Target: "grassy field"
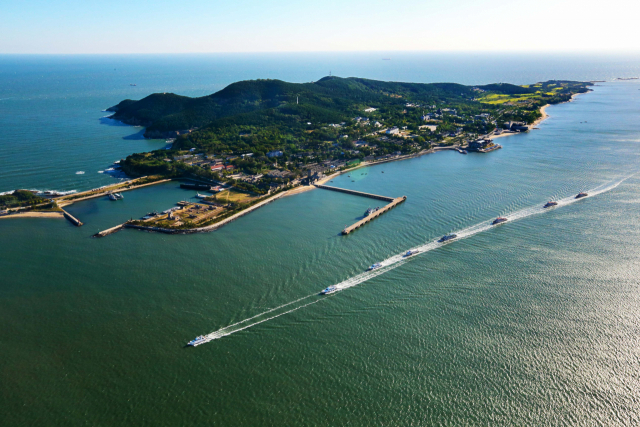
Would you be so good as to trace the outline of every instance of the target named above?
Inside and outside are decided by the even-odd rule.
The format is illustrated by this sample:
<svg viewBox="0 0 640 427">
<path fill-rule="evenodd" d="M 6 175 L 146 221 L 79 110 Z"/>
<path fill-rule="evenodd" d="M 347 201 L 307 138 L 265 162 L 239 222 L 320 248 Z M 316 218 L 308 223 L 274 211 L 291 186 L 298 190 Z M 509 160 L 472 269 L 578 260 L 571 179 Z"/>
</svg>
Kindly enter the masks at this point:
<svg viewBox="0 0 640 427">
<path fill-rule="evenodd" d="M 481 98 L 480 102 L 488 104 L 502 104 L 507 102 L 511 102 L 513 103 L 521 101 L 525 101 L 534 100 L 540 98 L 541 92 L 530 94 L 509 95 L 499 94 L 489 94 Z"/>
<path fill-rule="evenodd" d="M 216 194 L 217 201 L 223 203 L 228 201 L 233 202 L 239 202 L 243 203 L 250 202 L 257 199 L 259 196 L 248 193 L 245 193 L 234 190 L 226 190 Z"/>
</svg>

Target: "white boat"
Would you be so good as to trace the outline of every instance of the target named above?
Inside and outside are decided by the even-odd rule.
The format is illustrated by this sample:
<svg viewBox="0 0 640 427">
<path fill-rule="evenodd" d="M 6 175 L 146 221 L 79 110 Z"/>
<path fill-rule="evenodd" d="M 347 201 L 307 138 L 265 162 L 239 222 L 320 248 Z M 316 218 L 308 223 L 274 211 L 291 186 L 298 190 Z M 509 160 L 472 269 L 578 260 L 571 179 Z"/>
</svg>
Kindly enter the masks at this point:
<svg viewBox="0 0 640 427">
<path fill-rule="evenodd" d="M 204 199 L 210 196 L 206 195 L 203 195 L 199 193 L 197 193 L 195 197 L 197 198 Z"/>
<path fill-rule="evenodd" d="M 196 346 L 204 343 L 207 342 L 206 337 L 202 335 L 200 336 L 199 336 L 194 339 L 187 344 L 189 346 Z"/>
<path fill-rule="evenodd" d="M 368 268 L 368 271 L 374 270 L 382 267 L 382 264 L 380 263 L 376 263 L 372 265 Z"/>
<path fill-rule="evenodd" d="M 330 286 L 320 292 L 321 295 L 325 295 L 333 293 L 338 291 L 337 287 L 335 286 Z"/>
</svg>

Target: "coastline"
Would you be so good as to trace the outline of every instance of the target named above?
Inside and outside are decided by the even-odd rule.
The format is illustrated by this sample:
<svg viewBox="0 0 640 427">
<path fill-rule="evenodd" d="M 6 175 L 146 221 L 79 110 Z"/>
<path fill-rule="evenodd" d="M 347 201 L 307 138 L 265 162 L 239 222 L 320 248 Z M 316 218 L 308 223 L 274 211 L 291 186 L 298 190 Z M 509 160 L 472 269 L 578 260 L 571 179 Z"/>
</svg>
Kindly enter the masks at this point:
<svg viewBox="0 0 640 427">
<path fill-rule="evenodd" d="M 543 115 L 530 125 L 530 130 L 536 127 L 551 116 L 546 113 L 546 108 L 552 105 L 552 104 L 546 104 L 540 108 L 539 112 Z M 503 137 L 520 134 L 520 132 L 516 132 L 512 133 L 503 133 L 499 135 L 492 135 L 489 137 L 491 140 Z M 563 102 L 559 104 L 554 104 L 555 105 L 559 105 L 570 102 L 573 102 L 575 98 L 583 93 L 576 93 L 571 96 L 570 100 Z M 590 92 L 585 92 L 586 94 Z"/>
<path fill-rule="evenodd" d="M 131 224 L 123 224 L 117 227 L 133 228 L 148 231 L 153 231 L 174 234 L 187 234 L 213 231 L 236 219 L 280 198 L 303 193 L 317 188 L 316 185 L 322 185 L 345 173 L 349 173 L 363 167 L 373 166 L 379 164 L 410 159 L 441 151 L 454 150 L 456 146 L 448 146 L 444 147 L 435 147 L 412 154 L 371 162 L 362 162 L 355 167 L 333 173 L 317 181 L 313 185 L 299 186 L 263 201 L 220 222 L 209 226 L 191 229 L 179 230 L 139 226 Z M 136 185 L 136 182 L 148 177 L 140 177 L 126 182 L 74 194 L 70 196 L 64 196 L 58 199 L 59 206 L 63 207 L 80 201 L 103 196 L 116 189 L 121 192 L 169 181 L 173 179 L 161 179 L 157 181 Z M 47 218 L 64 217 L 63 213 L 53 212 L 29 212 L 22 214 L 16 214 L 3 216 L 42 217 Z M 531 124 L 529 128 L 534 128 L 551 116 L 546 113 L 546 109 L 551 103 L 540 107 L 541 117 Z M 498 134 L 487 136 L 492 140 L 502 137 L 519 134 L 520 132 Z M 568 102 L 572 102 L 578 94 L 574 94 Z M 70 200 L 69 197 L 78 197 L 78 195 L 85 196 Z"/>
<path fill-rule="evenodd" d="M 46 212 L 28 211 L 30 212 L 14 213 L 0 216 L 0 219 L 7 218 L 64 218 L 63 212 Z"/>
</svg>

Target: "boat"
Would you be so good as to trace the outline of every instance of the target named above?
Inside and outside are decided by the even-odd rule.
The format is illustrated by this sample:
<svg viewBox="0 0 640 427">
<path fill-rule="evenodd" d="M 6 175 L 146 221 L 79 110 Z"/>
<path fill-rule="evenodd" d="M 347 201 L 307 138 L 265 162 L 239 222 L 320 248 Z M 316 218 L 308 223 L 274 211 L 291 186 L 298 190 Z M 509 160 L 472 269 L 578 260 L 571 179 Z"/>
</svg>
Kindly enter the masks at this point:
<svg viewBox="0 0 640 427">
<path fill-rule="evenodd" d="M 384 171 L 381 171 L 381 173 L 384 173 Z"/>
<path fill-rule="evenodd" d="M 492 225 L 495 225 L 508 221 L 508 219 L 503 217 L 497 217 L 492 223 Z"/>
<path fill-rule="evenodd" d="M 325 295 L 333 293 L 338 291 L 337 287 L 335 286 L 330 286 L 320 292 L 321 295 Z"/>
<path fill-rule="evenodd" d="M 414 249 L 406 252 L 403 256 L 405 258 L 407 258 L 415 255 L 419 253 L 419 251 L 420 250 Z"/>
<path fill-rule="evenodd" d="M 190 346 L 196 346 L 206 342 L 206 337 L 202 335 L 201 335 L 190 341 L 187 345 Z"/>
<path fill-rule="evenodd" d="M 557 202 L 553 201 L 549 201 L 542 207 L 544 208 L 548 208 L 553 206 L 557 206 L 558 204 Z"/>
<path fill-rule="evenodd" d="M 197 198 L 204 199 L 210 196 L 206 195 L 203 195 L 199 193 L 197 193 L 195 197 Z"/>
<path fill-rule="evenodd" d="M 382 264 L 380 263 L 376 263 L 372 265 L 366 270 L 369 271 L 374 270 L 382 267 Z"/>
<path fill-rule="evenodd" d="M 582 197 L 587 197 L 588 195 L 588 194 L 584 192 L 582 192 L 578 193 L 575 197 L 575 199 L 584 198 Z"/>
<path fill-rule="evenodd" d="M 124 197 L 119 193 L 109 193 L 108 196 L 110 200 L 114 201 L 118 200 L 122 200 Z"/>
<path fill-rule="evenodd" d="M 460 153 L 462 154 L 466 154 L 464 155 L 468 154 L 468 151 L 466 150 L 461 150 Z"/>
<path fill-rule="evenodd" d="M 372 213 L 376 211 L 376 209 L 370 208 L 368 208 L 364 215 L 366 217 L 370 215 Z"/>
<path fill-rule="evenodd" d="M 456 234 L 452 234 L 450 235 L 445 235 L 441 238 L 438 241 L 438 242 L 443 243 L 456 238 L 457 236 Z"/>
<path fill-rule="evenodd" d="M 137 84 L 130 84 L 130 86 L 137 86 Z"/>
</svg>

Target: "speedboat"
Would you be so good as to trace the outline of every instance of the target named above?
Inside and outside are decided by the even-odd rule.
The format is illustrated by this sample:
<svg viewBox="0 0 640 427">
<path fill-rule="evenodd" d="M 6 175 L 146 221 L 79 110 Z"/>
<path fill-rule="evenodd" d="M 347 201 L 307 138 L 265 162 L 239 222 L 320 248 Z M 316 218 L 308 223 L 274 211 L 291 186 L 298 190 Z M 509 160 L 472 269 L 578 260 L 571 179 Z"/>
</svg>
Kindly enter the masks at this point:
<svg viewBox="0 0 640 427">
<path fill-rule="evenodd" d="M 558 204 L 558 203 L 554 201 L 550 201 L 546 203 L 543 207 L 544 208 L 548 208 L 553 206 L 557 206 Z"/>
<path fill-rule="evenodd" d="M 369 271 L 374 270 L 382 267 L 382 264 L 380 263 L 376 263 L 372 265 L 366 270 Z"/>
<path fill-rule="evenodd" d="M 495 225 L 508 221 L 508 219 L 503 217 L 497 217 L 492 223 L 492 225 Z"/>
<path fill-rule="evenodd" d="M 578 193 L 575 197 L 575 199 L 584 198 L 582 197 L 587 197 L 588 195 L 588 194 L 584 192 L 582 192 Z"/>
<path fill-rule="evenodd" d="M 321 295 L 325 295 L 333 293 L 338 291 L 337 287 L 335 286 L 330 286 L 320 292 Z"/>
<path fill-rule="evenodd" d="M 407 258 L 415 255 L 419 253 L 419 250 L 415 249 L 414 250 L 410 250 L 406 252 L 403 256 L 405 258 Z"/>
<path fill-rule="evenodd" d="M 187 344 L 189 346 L 196 346 L 206 342 L 206 340 L 205 336 L 201 335 L 202 336 L 199 336 L 194 339 Z"/>
<path fill-rule="evenodd" d="M 445 235 L 441 238 L 438 241 L 438 242 L 443 243 L 456 238 L 457 236 L 456 234 L 452 234 L 450 235 Z"/>
</svg>

